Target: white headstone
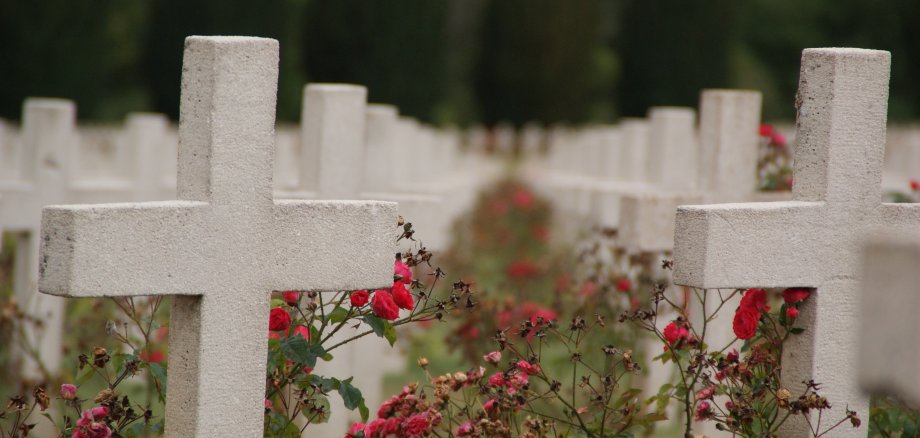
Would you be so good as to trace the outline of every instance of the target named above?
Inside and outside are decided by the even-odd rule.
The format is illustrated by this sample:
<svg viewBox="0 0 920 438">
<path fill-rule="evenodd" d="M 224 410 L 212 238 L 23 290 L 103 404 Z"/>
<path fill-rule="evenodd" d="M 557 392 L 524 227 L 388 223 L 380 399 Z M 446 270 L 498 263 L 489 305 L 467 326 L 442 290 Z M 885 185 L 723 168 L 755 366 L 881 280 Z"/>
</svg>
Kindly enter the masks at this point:
<svg viewBox="0 0 920 438">
<path fill-rule="evenodd" d="M 880 204 L 882 159 L 884 150 L 890 55 L 882 50 L 838 49 L 806 49 L 803 53 L 799 87 L 793 201 L 689 206 L 678 208 L 675 238 L 675 283 L 707 289 L 762 287 L 813 287 L 818 291 L 802 306 L 799 320 L 806 332 L 792 337 L 784 348 L 782 383 L 794 393 L 801 391 L 803 382 L 812 379 L 822 384 L 822 393 L 834 407 L 824 418 L 843 418 L 846 406 L 868 419 L 868 401 L 856 388 L 857 335 L 859 305 L 857 276 L 860 270 L 860 244 L 862 231 L 883 225 L 898 230 L 920 226 L 920 209 L 910 204 Z M 785 421 L 781 435 L 802 435 L 809 429 L 801 417 Z M 834 436 L 866 436 L 864 430 L 835 429 Z"/>
<path fill-rule="evenodd" d="M 13 286 L 18 303 L 27 314 L 44 322 L 41 330 L 33 330 L 26 326 L 26 342 L 36 348 L 41 363 L 47 371 L 53 374 L 59 370 L 62 352 L 60 340 L 63 333 L 63 321 L 64 301 L 56 297 L 37 295 L 39 256 L 39 226 L 41 222 L 41 210 L 44 205 L 63 202 L 66 198 L 71 161 L 70 153 L 76 144 L 75 117 L 75 106 L 71 101 L 56 99 L 42 99 L 30 98 L 24 102 L 22 127 L 17 157 L 20 171 L 17 179 L 0 181 L 0 192 L 4 197 L 0 207 L 0 228 L 16 233 L 17 245 Z M 31 379 L 41 378 L 39 363 L 23 354 L 16 354 L 23 359 L 23 377 Z"/>
<path fill-rule="evenodd" d="M 920 234 L 912 232 L 893 234 L 884 233 L 873 236 L 865 246 L 860 308 L 862 312 L 859 355 L 859 378 L 861 386 L 872 395 L 893 395 L 915 405 L 920 402 L 920 380 L 916 379 L 920 371 L 920 349 L 915 347 L 920 320 L 915 316 L 920 305 L 920 254 Z"/>
<path fill-rule="evenodd" d="M 387 286 L 392 280 L 393 227 L 397 207 L 392 203 L 340 201 L 272 201 L 272 164 L 279 47 L 276 40 L 244 37 L 190 37 L 186 40 L 182 81 L 180 143 L 178 165 L 178 201 L 148 203 L 46 207 L 43 212 L 40 291 L 47 294 L 72 297 L 175 295 L 170 322 L 170 378 L 166 406 L 166 437 L 209 436 L 261 437 L 263 430 L 269 299 L 272 290 L 350 290 Z"/>
</svg>

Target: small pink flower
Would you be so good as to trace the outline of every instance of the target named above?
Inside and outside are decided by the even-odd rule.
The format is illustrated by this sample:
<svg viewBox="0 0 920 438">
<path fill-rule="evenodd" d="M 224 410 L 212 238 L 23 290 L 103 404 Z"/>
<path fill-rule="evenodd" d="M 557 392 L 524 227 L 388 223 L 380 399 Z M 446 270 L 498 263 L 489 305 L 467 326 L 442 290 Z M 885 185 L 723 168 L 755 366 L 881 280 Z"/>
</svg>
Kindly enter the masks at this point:
<svg viewBox="0 0 920 438">
<path fill-rule="evenodd" d="M 697 392 L 695 396 L 695 400 L 706 400 L 712 398 L 716 388 L 714 385 L 703 389 Z"/>
<path fill-rule="evenodd" d="M 412 282 L 412 272 L 410 268 L 403 262 L 399 260 L 396 260 L 394 266 L 394 275 L 400 278 L 396 279 L 407 285 Z"/>
<path fill-rule="evenodd" d="M 100 418 L 95 418 L 93 411 L 100 409 L 104 409 L 104 413 L 100 411 L 104 415 L 108 415 L 108 409 L 98 407 L 91 410 L 83 411 L 73 430 L 72 438 L 110 438 L 112 434 L 111 430 L 104 422 L 96 421 Z"/>
<path fill-rule="evenodd" d="M 701 401 L 697 406 L 695 414 L 695 421 L 702 421 L 707 419 L 711 417 L 712 413 L 711 411 L 711 407 L 708 401 Z"/>
<path fill-rule="evenodd" d="M 366 427 L 365 423 L 359 422 L 355 422 L 357 423 L 352 424 L 344 438 L 354 438 L 359 432 L 363 433 Z"/>
<path fill-rule="evenodd" d="M 507 382 L 502 372 L 497 372 L 488 378 L 488 382 L 489 386 L 496 387 L 504 386 Z"/>
<path fill-rule="evenodd" d="M 456 432 L 456 436 L 470 436 L 473 432 L 473 426 L 471 422 L 467 420 L 459 426 Z"/>
<path fill-rule="evenodd" d="M 487 402 L 483 404 L 483 408 L 486 412 L 490 412 L 495 408 L 496 402 L 493 398 L 487 401 Z"/>
<path fill-rule="evenodd" d="M 790 319 L 794 319 L 798 317 L 799 313 L 798 309 L 795 307 L 788 307 L 786 311 L 786 317 Z"/>
<path fill-rule="evenodd" d="M 60 394 L 62 398 L 68 400 L 72 400 L 76 398 L 77 388 L 74 384 L 61 384 Z"/>
<path fill-rule="evenodd" d="M 616 281 L 616 290 L 624 293 L 629 292 L 632 288 L 632 284 L 629 278 L 623 277 Z"/>
<path fill-rule="evenodd" d="M 104 406 L 98 406 L 100 407 L 96 407 L 92 408 L 91 412 L 92 416 L 96 419 L 100 419 L 106 417 L 109 413 L 109 408 Z"/>
<path fill-rule="evenodd" d="M 483 356 L 483 359 L 487 362 L 496 365 L 501 361 L 502 353 L 499 351 L 493 351 Z"/>
<path fill-rule="evenodd" d="M 772 143 L 781 148 L 785 146 L 786 146 L 786 139 L 784 135 L 778 131 L 775 131 L 772 136 L 771 141 Z"/>
<path fill-rule="evenodd" d="M 521 360 L 516 363 L 516 368 L 521 371 L 530 375 L 535 375 L 540 373 L 540 366 L 537 364 L 532 364 L 525 360 Z"/>
</svg>

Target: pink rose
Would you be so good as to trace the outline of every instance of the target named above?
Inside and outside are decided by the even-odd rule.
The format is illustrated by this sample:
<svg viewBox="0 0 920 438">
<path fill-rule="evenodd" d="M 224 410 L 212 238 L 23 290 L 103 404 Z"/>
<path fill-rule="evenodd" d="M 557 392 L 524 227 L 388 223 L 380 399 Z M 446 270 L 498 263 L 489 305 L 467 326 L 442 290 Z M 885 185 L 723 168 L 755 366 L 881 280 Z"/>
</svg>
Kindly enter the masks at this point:
<svg viewBox="0 0 920 438">
<path fill-rule="evenodd" d="M 408 418 L 405 424 L 405 435 L 408 437 L 415 437 L 423 435 L 429 430 L 431 425 L 427 415 L 424 413 L 417 413 Z"/>
<path fill-rule="evenodd" d="M 502 353 L 499 351 L 493 351 L 483 356 L 483 359 L 487 362 L 496 365 L 501 361 Z"/>
<path fill-rule="evenodd" d="M 702 401 L 697 405 L 695 419 L 697 421 L 702 421 L 707 419 L 711 417 L 712 413 L 711 411 L 711 407 L 708 401 Z"/>
<path fill-rule="evenodd" d="M 532 364 L 525 360 L 521 360 L 516 363 L 516 368 L 521 371 L 530 375 L 534 375 L 539 374 L 540 368 L 538 364 Z"/>
<path fill-rule="evenodd" d="M 72 438 L 110 438 L 112 434 L 111 430 L 104 422 L 98 421 L 92 412 L 97 411 L 102 414 L 99 418 L 103 417 L 108 414 L 108 409 L 103 407 L 98 407 L 91 410 L 83 411 L 73 430 Z"/>
<path fill-rule="evenodd" d="M 63 399 L 70 400 L 75 400 L 77 392 L 77 387 L 72 384 L 61 384 L 60 394 Z"/>
<path fill-rule="evenodd" d="M 459 426 L 456 432 L 456 435 L 461 436 L 470 436 L 473 432 L 473 426 L 471 422 L 467 420 Z"/>
<path fill-rule="evenodd" d="M 366 425 L 360 422 L 355 422 L 357 423 L 352 424 L 344 438 L 353 438 L 360 432 L 364 432 Z"/>
<path fill-rule="evenodd" d="M 488 382 L 489 386 L 496 387 L 504 386 L 507 383 L 503 373 L 501 372 L 497 372 L 488 378 Z"/>
<path fill-rule="evenodd" d="M 400 277 L 396 279 L 396 280 L 408 285 L 412 282 L 412 272 L 410 268 L 406 264 L 399 260 L 396 260 L 394 266 L 394 272 L 396 277 Z"/>
</svg>

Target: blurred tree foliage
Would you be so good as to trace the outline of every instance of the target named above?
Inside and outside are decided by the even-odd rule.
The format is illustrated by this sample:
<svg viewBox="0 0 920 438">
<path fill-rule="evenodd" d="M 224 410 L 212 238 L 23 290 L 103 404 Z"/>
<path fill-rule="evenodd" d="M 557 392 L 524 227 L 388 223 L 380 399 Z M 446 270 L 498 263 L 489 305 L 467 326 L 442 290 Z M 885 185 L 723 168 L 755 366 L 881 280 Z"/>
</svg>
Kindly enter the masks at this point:
<svg viewBox="0 0 920 438">
<path fill-rule="evenodd" d="M 248 0 L 0 0 L 0 59 L 4 68 L 0 90 L 0 117 L 17 119 L 25 96 L 60 96 L 78 101 L 81 119 L 118 120 L 131 110 L 152 110 L 177 115 L 183 37 L 193 34 L 243 34 L 278 38 L 282 48 L 278 115 L 281 120 L 295 120 L 299 117 L 302 86 L 307 80 L 356 82 L 369 86 L 371 101 L 398 104 L 402 113 L 433 122 L 569 122 L 608 121 L 619 115 L 642 115 L 650 105 L 695 105 L 702 87 L 749 87 L 764 90 L 765 117 L 790 119 L 802 47 L 851 46 L 890 50 L 893 54 L 890 113 L 894 119 L 920 118 L 920 31 L 920 3 L 916 0 L 703 0 L 691 2 L 676 0 L 274 0 L 259 2 Z"/>
</svg>

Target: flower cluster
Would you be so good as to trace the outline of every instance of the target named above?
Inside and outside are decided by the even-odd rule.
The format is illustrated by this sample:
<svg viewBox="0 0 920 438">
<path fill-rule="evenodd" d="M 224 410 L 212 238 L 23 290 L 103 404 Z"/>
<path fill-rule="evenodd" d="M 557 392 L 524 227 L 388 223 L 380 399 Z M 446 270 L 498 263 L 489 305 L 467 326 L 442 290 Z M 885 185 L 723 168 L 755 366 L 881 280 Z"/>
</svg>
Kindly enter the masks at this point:
<svg viewBox="0 0 920 438">
<path fill-rule="evenodd" d="M 792 157 L 785 136 L 773 126 L 768 124 L 764 124 L 759 127 L 760 142 L 758 166 L 759 184 L 760 190 L 771 191 L 782 191 L 791 190 L 793 181 L 792 166 Z"/>
</svg>

